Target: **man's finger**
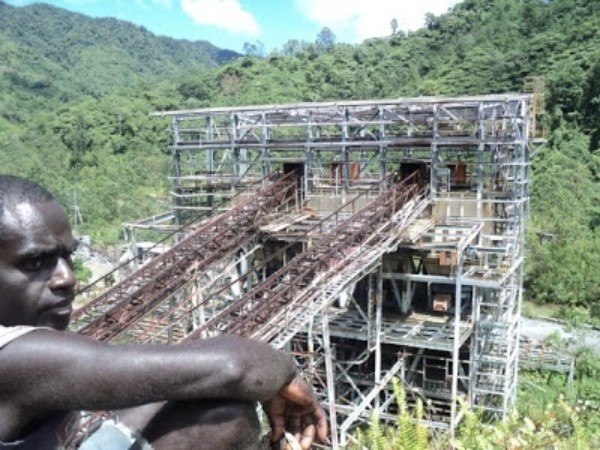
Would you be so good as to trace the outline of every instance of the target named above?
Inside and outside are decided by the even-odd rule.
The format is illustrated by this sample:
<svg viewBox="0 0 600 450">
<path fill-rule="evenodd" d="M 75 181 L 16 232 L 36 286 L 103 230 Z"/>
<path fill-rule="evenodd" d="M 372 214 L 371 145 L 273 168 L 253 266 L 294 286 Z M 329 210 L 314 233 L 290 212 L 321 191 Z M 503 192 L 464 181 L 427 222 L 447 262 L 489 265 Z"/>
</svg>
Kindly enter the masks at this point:
<svg viewBox="0 0 600 450">
<path fill-rule="evenodd" d="M 300 439 L 300 446 L 302 450 L 309 450 L 314 442 L 316 432 L 316 428 L 314 424 L 310 424 L 304 428 L 302 435 Z"/>
<path fill-rule="evenodd" d="M 316 419 L 317 431 L 316 429 L 317 437 L 321 443 L 326 443 L 328 439 L 328 421 L 326 416 L 321 408 L 319 408 L 314 412 L 314 416 Z"/>
<path fill-rule="evenodd" d="M 283 436 L 285 427 L 284 426 L 284 422 L 282 418 L 280 419 L 282 420 L 277 419 L 269 421 L 271 422 L 271 440 L 272 442 L 276 442 L 280 440 Z"/>
<path fill-rule="evenodd" d="M 295 436 L 290 433 L 286 431 L 285 433 L 286 443 L 284 450 L 303 450 L 298 440 Z"/>
<path fill-rule="evenodd" d="M 277 442 L 282 438 L 284 433 L 286 416 L 286 401 L 278 396 L 273 399 L 263 404 L 263 408 L 268 418 L 271 429 L 271 442 Z"/>
<path fill-rule="evenodd" d="M 293 417 L 288 417 L 288 425 L 287 430 L 294 435 L 299 436 L 302 432 L 302 422 L 300 417 L 295 417 L 291 416 Z"/>
</svg>

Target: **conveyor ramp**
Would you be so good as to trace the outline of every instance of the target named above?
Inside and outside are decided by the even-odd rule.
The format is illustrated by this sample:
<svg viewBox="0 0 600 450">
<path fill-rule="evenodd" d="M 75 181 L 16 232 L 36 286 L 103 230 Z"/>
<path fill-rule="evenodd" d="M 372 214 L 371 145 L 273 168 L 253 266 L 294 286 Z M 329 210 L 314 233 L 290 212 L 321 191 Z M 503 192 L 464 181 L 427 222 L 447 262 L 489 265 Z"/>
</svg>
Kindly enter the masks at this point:
<svg viewBox="0 0 600 450">
<path fill-rule="evenodd" d="M 168 251 L 159 256 L 112 287 L 99 297 L 73 313 L 73 322 L 72 329 L 101 341 L 108 341 L 113 339 L 188 283 L 199 273 L 206 270 L 213 264 L 238 250 L 258 233 L 259 228 L 269 214 L 294 197 L 296 182 L 293 175 L 289 175 L 269 185 L 254 195 L 245 202 L 210 220 Z"/>
<path fill-rule="evenodd" d="M 280 349 L 317 314 L 337 299 L 342 291 L 372 271 L 380 262 L 382 255 L 393 250 L 399 235 L 422 212 L 429 202 L 426 197 L 425 190 L 410 180 L 393 185 L 365 207 L 335 228 L 320 236 L 307 251 L 297 256 L 264 282 L 252 289 L 209 321 L 189 334 L 185 340 L 218 333 L 238 334 L 269 342 Z"/>
</svg>

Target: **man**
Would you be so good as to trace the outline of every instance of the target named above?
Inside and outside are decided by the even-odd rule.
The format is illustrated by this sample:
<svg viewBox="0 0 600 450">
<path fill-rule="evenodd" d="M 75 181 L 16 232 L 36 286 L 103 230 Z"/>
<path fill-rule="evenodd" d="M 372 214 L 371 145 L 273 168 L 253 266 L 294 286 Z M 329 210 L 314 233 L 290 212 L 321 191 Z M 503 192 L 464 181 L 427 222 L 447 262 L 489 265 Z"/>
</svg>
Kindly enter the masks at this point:
<svg viewBox="0 0 600 450">
<path fill-rule="evenodd" d="M 285 430 L 295 435 L 304 449 L 309 449 L 314 439 L 324 443 L 327 433 L 326 417 L 313 392 L 299 376 L 291 359 L 265 344 L 245 339 L 227 336 L 174 346 L 108 345 L 65 331 L 69 323 L 76 281 L 71 266 L 71 256 L 76 246 L 66 216 L 51 194 L 36 184 L 19 177 L 0 175 L 0 448 L 11 448 L 45 450 L 67 445 L 79 420 L 73 411 L 120 410 L 117 417 L 105 423 L 82 445 L 81 449 L 119 450 L 128 448 L 175 449 L 258 449 L 259 428 L 254 402 L 261 402 L 271 424 L 273 442 L 280 440 Z"/>
</svg>

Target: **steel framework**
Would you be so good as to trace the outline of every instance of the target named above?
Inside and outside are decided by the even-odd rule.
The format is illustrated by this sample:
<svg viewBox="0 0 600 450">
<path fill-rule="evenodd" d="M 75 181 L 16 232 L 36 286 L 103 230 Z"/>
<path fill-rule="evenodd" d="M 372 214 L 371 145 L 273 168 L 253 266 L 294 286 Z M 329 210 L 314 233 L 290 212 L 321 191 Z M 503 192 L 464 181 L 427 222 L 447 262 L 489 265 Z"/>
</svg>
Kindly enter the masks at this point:
<svg viewBox="0 0 600 450">
<path fill-rule="evenodd" d="M 151 292 L 146 300 L 133 293 L 151 279 L 154 286 L 167 259 L 152 260 L 144 272 L 80 314 L 78 319 L 101 307 L 102 320 L 87 321 L 84 331 L 109 341 L 119 335 L 145 342 L 179 341 L 228 332 L 262 339 L 291 352 L 318 389 L 329 410 L 334 448 L 352 439 L 350 431 L 376 409 L 382 418 L 394 418 L 395 406 L 389 380 L 399 376 L 412 398 L 424 398 L 429 424 L 454 430 L 460 419 L 459 398 L 502 418 L 515 402 L 519 353 L 519 325 L 522 288 L 525 219 L 528 207 L 528 179 L 533 97 L 522 93 L 474 97 L 426 98 L 235 107 L 153 113 L 171 119 L 173 164 L 172 183 L 173 211 L 165 215 L 179 225 L 201 215 L 212 216 L 194 235 L 196 249 L 206 249 L 207 264 L 200 256 L 204 250 L 192 254 L 181 272 L 165 269 L 160 295 Z M 284 188 L 286 192 L 260 220 L 244 216 L 248 204 L 258 204 Z M 205 230 L 224 220 L 228 224 L 213 236 Z M 135 302 L 143 304 L 138 315 L 127 312 Z M 138 224 L 161 228 L 153 220 Z M 215 241 L 228 249 L 211 248 Z M 127 225 L 134 236 L 137 224 Z"/>
</svg>

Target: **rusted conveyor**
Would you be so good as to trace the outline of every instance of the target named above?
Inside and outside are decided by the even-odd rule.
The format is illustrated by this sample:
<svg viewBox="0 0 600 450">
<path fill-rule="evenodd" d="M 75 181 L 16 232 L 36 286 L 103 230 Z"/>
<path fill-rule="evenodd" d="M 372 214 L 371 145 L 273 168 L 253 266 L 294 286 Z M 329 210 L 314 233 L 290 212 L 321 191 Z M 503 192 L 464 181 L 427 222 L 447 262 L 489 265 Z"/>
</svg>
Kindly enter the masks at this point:
<svg viewBox="0 0 600 450">
<path fill-rule="evenodd" d="M 168 251 L 152 260 L 146 265 L 109 289 L 104 294 L 73 313 L 73 329 L 102 341 L 111 340 L 192 280 L 197 273 L 207 270 L 210 265 L 236 251 L 257 234 L 262 221 L 271 213 L 294 196 L 296 185 L 295 177 L 290 174 L 273 183 L 254 195 L 245 202 L 210 220 Z"/>
<path fill-rule="evenodd" d="M 391 187 L 357 213 L 315 241 L 309 250 L 299 255 L 262 283 L 254 288 L 203 325 L 188 335 L 185 340 L 193 339 L 207 334 L 220 333 L 237 334 L 271 342 L 280 349 L 296 333 L 328 304 L 333 303 L 344 289 L 358 281 L 380 263 L 381 256 L 395 246 L 398 235 L 427 205 L 425 190 L 409 179 Z"/>
</svg>

